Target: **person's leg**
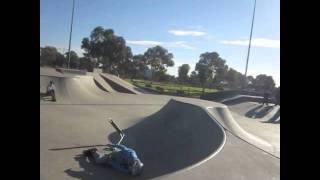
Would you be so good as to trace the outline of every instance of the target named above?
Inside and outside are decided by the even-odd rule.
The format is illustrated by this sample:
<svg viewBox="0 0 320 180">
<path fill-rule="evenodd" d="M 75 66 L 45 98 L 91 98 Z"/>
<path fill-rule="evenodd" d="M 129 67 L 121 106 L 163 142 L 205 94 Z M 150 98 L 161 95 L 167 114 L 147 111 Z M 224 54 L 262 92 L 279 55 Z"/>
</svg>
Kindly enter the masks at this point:
<svg viewBox="0 0 320 180">
<path fill-rule="evenodd" d="M 54 90 L 50 90 L 49 93 L 50 97 L 51 95 L 52 101 L 56 101 L 55 94 Z"/>
<path fill-rule="evenodd" d="M 110 159 L 109 155 L 104 152 L 95 151 L 93 152 L 92 153 L 92 157 L 93 157 L 96 164 L 103 165 L 109 165 L 109 159 Z"/>
<path fill-rule="evenodd" d="M 52 100 L 55 101 L 56 101 L 55 91 L 53 89 L 52 94 Z"/>
</svg>

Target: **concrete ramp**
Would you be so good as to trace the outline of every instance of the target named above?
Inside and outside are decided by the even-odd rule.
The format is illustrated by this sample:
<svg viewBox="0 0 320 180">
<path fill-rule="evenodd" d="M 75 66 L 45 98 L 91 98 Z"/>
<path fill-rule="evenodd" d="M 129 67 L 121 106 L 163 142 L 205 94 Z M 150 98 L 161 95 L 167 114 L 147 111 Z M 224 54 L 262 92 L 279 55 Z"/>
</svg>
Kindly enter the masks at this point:
<svg viewBox="0 0 320 180">
<path fill-rule="evenodd" d="M 66 79 L 62 77 L 48 76 L 44 75 L 40 75 L 40 101 L 49 102 L 51 99 L 44 96 L 45 92 L 46 94 L 46 89 L 50 81 L 53 81 L 56 87 L 56 99 L 58 103 L 60 101 L 69 102 L 68 92 L 67 91 L 64 87 L 64 79 Z"/>
<path fill-rule="evenodd" d="M 259 96 L 255 96 L 243 95 L 238 95 L 228 98 L 222 100 L 221 103 L 228 105 L 238 104 L 244 102 L 259 102 L 259 103 L 263 102 L 263 97 Z"/>
<path fill-rule="evenodd" d="M 49 67 L 40 67 L 40 75 L 53 76 L 58 77 L 62 77 L 63 75 L 63 74 L 57 71 L 56 70 L 56 69 Z"/>
<path fill-rule="evenodd" d="M 116 76 L 110 74 L 104 73 L 100 73 L 101 77 L 115 90 L 119 92 L 126 93 L 137 94 L 141 94 L 141 91 L 138 91 L 138 88 L 127 82 Z"/>
<path fill-rule="evenodd" d="M 93 79 L 94 81 L 97 85 L 98 86 L 105 91 L 112 93 L 117 93 L 117 91 L 112 88 L 100 75 L 99 73 L 87 73 L 87 75 L 93 76 Z"/>
<path fill-rule="evenodd" d="M 270 105 L 268 106 L 253 102 L 244 102 L 239 104 L 231 105 L 229 106 L 230 110 L 242 116 L 264 122 L 270 122 L 277 121 L 277 118 L 280 117 L 280 106 L 278 105 Z"/>
<path fill-rule="evenodd" d="M 143 179 L 147 179 L 164 175 L 170 173 L 180 171 L 184 169 L 189 169 L 209 159 L 219 152 L 223 146 L 226 138 L 222 127 L 207 114 L 204 110 L 197 106 L 173 100 L 171 100 L 161 110 L 138 123 L 124 130 L 126 136 L 122 144 L 126 145 L 135 149 L 145 166 L 145 170 L 143 175 Z M 119 135 L 116 133 L 112 133 L 109 137 L 110 141 L 114 143 L 118 141 Z"/>
<path fill-rule="evenodd" d="M 71 69 L 62 68 L 58 68 L 55 70 L 64 74 L 69 74 L 82 75 L 86 75 L 87 71 L 85 70 Z"/>
<path fill-rule="evenodd" d="M 84 76 L 64 77 L 42 76 L 40 76 L 40 94 L 45 92 L 46 91 L 46 87 L 49 83 L 51 80 L 55 83 L 56 89 L 56 94 L 57 102 L 55 103 L 72 103 L 93 102 L 99 102 L 103 101 L 104 96 L 108 93 L 102 90 L 96 85 L 92 76 Z"/>
</svg>

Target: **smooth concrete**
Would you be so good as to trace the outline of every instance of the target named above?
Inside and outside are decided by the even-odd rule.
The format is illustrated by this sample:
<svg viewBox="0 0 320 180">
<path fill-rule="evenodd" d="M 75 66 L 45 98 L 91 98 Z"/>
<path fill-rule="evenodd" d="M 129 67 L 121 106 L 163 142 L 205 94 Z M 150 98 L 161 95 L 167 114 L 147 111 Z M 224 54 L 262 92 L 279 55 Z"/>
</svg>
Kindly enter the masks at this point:
<svg viewBox="0 0 320 180">
<path fill-rule="evenodd" d="M 100 73 L 101 77 L 108 83 L 112 86 L 115 86 L 112 88 L 117 89 L 118 89 L 119 92 L 123 92 L 135 94 L 141 94 L 141 91 L 138 91 L 138 88 L 133 86 L 133 85 L 127 82 L 116 76 L 106 73 Z"/>
<path fill-rule="evenodd" d="M 40 86 L 45 87 L 50 80 L 55 80 L 57 88 L 57 102 L 40 100 L 40 175 L 41 179 L 165 179 L 280 179 L 280 160 L 237 135 L 237 131 L 227 129 L 225 124 L 236 123 L 235 121 L 230 120 L 226 112 L 216 113 L 217 109 L 227 107 L 222 104 L 196 99 L 157 95 L 114 93 L 103 91 L 95 84 L 92 76 L 69 76 L 63 77 L 40 75 Z M 96 166 L 88 162 L 80 153 L 86 148 L 71 148 L 76 146 L 99 145 L 114 142 L 117 137 L 114 130 L 106 120 L 111 117 L 125 131 L 126 135 L 124 143 L 136 149 L 138 154 L 145 163 L 146 167 L 145 171 L 141 177 L 133 178 L 116 172 L 111 169 Z"/>
<path fill-rule="evenodd" d="M 105 81 L 99 74 L 95 73 L 93 73 L 94 80 L 98 83 L 107 91 L 111 93 L 116 93 L 117 91 L 115 90 L 106 82 Z"/>
<path fill-rule="evenodd" d="M 280 157 L 280 106 L 275 106 L 273 105 L 269 106 L 263 105 L 259 103 L 253 102 L 246 102 L 242 103 L 228 106 L 232 115 L 236 121 L 240 124 L 240 126 L 248 132 L 255 135 L 264 140 L 270 143 L 273 147 L 273 154 L 278 157 Z"/>
</svg>

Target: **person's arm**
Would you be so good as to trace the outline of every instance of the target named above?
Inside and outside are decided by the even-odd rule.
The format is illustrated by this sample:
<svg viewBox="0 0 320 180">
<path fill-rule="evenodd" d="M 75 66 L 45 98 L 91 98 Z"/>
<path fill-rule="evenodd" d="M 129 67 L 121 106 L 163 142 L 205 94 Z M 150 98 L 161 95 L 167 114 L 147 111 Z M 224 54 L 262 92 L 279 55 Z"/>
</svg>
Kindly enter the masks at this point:
<svg viewBox="0 0 320 180">
<path fill-rule="evenodd" d="M 126 150 L 127 148 L 123 145 L 112 144 L 109 146 L 120 149 L 121 150 Z"/>
</svg>

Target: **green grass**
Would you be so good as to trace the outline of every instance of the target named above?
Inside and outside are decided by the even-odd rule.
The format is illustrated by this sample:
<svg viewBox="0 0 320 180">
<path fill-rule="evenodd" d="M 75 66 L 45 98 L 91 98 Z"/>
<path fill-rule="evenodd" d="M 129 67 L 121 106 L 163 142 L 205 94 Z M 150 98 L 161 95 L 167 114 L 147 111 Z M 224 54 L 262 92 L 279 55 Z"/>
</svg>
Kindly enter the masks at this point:
<svg viewBox="0 0 320 180">
<path fill-rule="evenodd" d="M 202 93 L 202 88 L 200 87 L 196 87 L 188 85 L 176 84 L 168 82 L 152 82 L 152 85 L 151 82 L 152 81 L 137 80 L 133 80 L 133 82 L 129 79 L 123 79 L 130 83 L 136 86 L 141 88 L 150 89 L 159 93 L 168 94 L 177 94 L 177 91 L 180 90 L 184 91 L 184 93 L 186 97 L 190 97 L 199 98 Z M 205 91 L 205 93 L 215 92 L 218 90 L 214 89 L 206 88 Z M 157 87 L 163 88 L 164 92 L 161 92 Z M 146 87 L 146 83 L 147 84 L 151 84 L 151 86 L 152 87 Z"/>
</svg>

